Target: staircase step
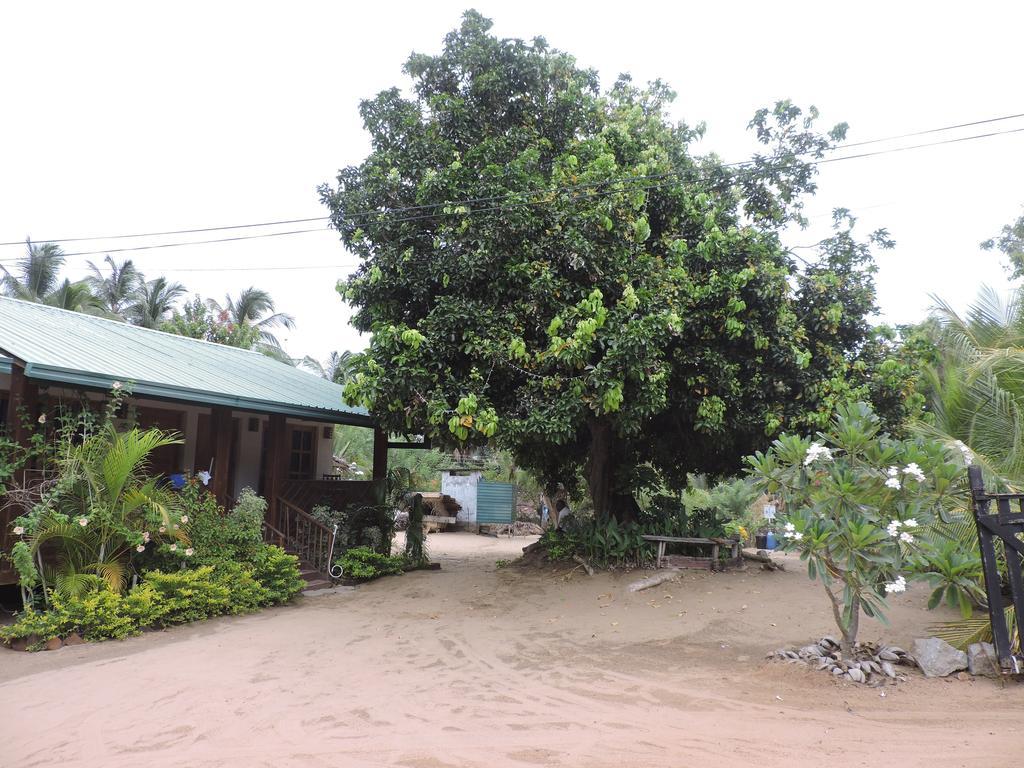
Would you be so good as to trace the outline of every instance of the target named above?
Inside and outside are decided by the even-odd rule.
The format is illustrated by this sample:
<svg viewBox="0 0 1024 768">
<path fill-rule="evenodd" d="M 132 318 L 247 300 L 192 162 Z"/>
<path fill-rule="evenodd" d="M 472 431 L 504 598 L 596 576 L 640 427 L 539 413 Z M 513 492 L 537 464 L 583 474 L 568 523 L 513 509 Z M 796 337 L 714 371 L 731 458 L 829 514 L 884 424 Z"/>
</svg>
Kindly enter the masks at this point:
<svg viewBox="0 0 1024 768">
<path fill-rule="evenodd" d="M 306 587 L 304 588 L 304 592 L 312 590 L 323 589 L 328 589 L 332 587 L 332 583 L 328 581 L 321 578 L 321 579 L 307 581 Z"/>
</svg>

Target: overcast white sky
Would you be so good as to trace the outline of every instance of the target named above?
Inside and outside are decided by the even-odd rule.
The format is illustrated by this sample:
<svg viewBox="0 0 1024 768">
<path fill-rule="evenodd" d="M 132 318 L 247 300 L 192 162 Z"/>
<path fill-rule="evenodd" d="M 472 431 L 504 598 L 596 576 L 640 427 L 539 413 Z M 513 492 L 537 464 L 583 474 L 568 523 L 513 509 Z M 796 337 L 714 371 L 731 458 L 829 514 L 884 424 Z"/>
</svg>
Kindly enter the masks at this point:
<svg viewBox="0 0 1024 768">
<path fill-rule="evenodd" d="M 710 127 L 702 147 L 732 161 L 746 158 L 752 145 L 744 127 L 755 109 L 783 97 L 820 107 L 823 126 L 846 120 L 856 141 L 1024 112 L 1020 35 L 1024 25 L 1024 4 L 1017 2 L 713 2 L 440 2 L 420 3 L 237 2 L 111 3 L 4 3 L 0 11 L 0 97 L 0 241 L 172 230 L 324 215 L 314 188 L 369 151 L 357 110 L 359 101 L 393 85 L 407 85 L 400 68 L 411 51 L 435 52 L 464 9 L 474 6 L 493 19 L 498 36 L 541 36 L 599 71 L 606 86 L 625 70 L 641 82 L 661 76 L 679 92 L 674 116 Z M 885 225 L 897 241 L 897 249 L 879 255 L 878 294 L 885 320 L 904 323 L 924 317 L 932 292 L 964 307 L 981 283 L 1008 286 L 998 257 L 977 247 L 1020 213 L 1024 198 L 1024 132 L 823 166 L 818 197 L 807 204 L 815 227 L 792 237 L 792 246 L 819 240 L 832 206 L 847 206 L 859 215 L 864 231 Z M 163 273 L 208 297 L 254 285 L 271 291 L 281 310 L 295 315 L 299 327 L 282 335 L 294 356 L 362 347 L 333 285 L 354 262 L 331 231 L 129 254 L 150 278 Z M 68 253 L 181 240 L 176 237 L 66 244 Z M 908 142 L 1024 127 L 1019 119 Z M 103 260 L 101 254 L 68 258 L 71 277 L 84 276 L 86 259 Z M 14 259 L 22 250 L 4 247 L 0 259 Z"/>
</svg>

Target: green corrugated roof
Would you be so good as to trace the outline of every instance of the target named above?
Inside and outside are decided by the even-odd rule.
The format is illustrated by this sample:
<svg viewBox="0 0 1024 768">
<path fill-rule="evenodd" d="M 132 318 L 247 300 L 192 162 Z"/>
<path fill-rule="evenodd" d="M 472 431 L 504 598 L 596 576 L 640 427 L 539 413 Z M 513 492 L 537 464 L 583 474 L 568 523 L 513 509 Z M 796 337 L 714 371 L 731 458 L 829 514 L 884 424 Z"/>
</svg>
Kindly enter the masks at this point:
<svg viewBox="0 0 1024 768">
<path fill-rule="evenodd" d="M 108 390 L 114 381 L 132 382 L 135 394 L 246 410 L 337 422 L 367 425 L 371 423 L 365 411 L 344 406 L 341 386 L 258 353 L 134 326 L 120 322 L 13 299 L 0 297 L 0 352 L 26 363 L 26 376 L 37 380 Z M 0 372 L 4 372 L 4 359 L 0 356 Z"/>
</svg>

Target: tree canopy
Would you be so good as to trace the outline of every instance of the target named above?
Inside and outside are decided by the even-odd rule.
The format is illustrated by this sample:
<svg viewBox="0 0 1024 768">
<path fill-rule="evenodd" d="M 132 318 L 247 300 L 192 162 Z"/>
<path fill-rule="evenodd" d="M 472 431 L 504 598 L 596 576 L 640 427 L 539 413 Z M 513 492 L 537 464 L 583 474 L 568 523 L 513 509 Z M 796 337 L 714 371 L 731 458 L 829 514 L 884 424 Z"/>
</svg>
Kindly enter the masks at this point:
<svg viewBox="0 0 1024 768">
<path fill-rule="evenodd" d="M 362 164 L 339 171 L 336 185 L 320 188 L 334 227 L 363 264 L 338 290 L 355 307 L 354 326 L 373 336 L 345 390 L 349 402 L 366 406 L 392 432 L 425 433 L 440 444 L 497 442 L 544 481 L 568 484 L 585 475 L 597 513 L 630 516 L 633 492 L 651 484 L 684 485 L 687 472 L 725 473 L 738 470 L 743 456 L 766 445 L 780 430 L 823 426 L 837 403 L 854 396 L 874 400 L 884 416 L 901 417 L 909 378 L 865 320 L 875 307 L 870 246 L 854 239 L 849 213 L 837 212 L 836 229 L 804 270 L 780 242 L 780 229 L 801 219 L 802 199 L 815 190 L 815 160 L 845 136 L 845 124 L 819 134 L 813 107 L 806 113 L 786 101 L 756 113 L 750 125 L 765 149 L 739 168 L 695 151 L 705 127 L 672 122 L 667 113 L 675 94 L 660 81 L 640 89 L 625 75 L 603 94 L 596 75 L 542 40 L 497 40 L 484 17 L 469 11 L 438 55 L 412 54 L 404 69 L 413 80 L 413 98 L 392 87 L 360 105 L 373 150 Z"/>
</svg>

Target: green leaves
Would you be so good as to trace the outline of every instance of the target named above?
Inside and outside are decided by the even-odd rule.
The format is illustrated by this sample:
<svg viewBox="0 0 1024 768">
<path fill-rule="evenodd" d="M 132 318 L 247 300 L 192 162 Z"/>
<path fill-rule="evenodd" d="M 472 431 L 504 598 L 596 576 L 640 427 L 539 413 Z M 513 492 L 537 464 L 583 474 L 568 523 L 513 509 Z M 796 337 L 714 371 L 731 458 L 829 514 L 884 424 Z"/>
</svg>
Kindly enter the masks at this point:
<svg viewBox="0 0 1024 768">
<path fill-rule="evenodd" d="M 647 217 L 639 217 L 633 224 L 634 240 L 639 243 L 645 242 L 651 236 L 651 229 Z"/>
<path fill-rule="evenodd" d="M 336 182 L 319 190 L 335 228 L 362 264 L 345 285 L 356 329 L 372 335 L 345 398 L 368 408 L 386 429 L 426 433 L 440 445 L 495 442 L 547 482 L 573 482 L 591 456 L 590 423 L 596 417 L 615 437 L 616 493 L 637 492 L 636 475 L 648 471 L 678 489 L 693 470 L 722 475 L 739 470 L 742 456 L 761 450 L 780 428 L 819 428 L 849 392 L 871 385 L 871 400 L 901 403 L 903 379 L 894 374 L 878 385 L 874 362 L 859 359 L 870 330 L 863 320 L 873 309 L 869 253 L 843 229 L 827 247 L 825 270 L 799 269 L 780 243 L 778 228 L 799 215 L 801 195 L 811 191 L 816 170 L 809 157 L 831 145 L 791 103 L 759 114 L 751 126 L 770 147 L 770 155 L 738 171 L 693 146 L 704 130 L 677 125 L 672 115 L 670 88 L 659 82 L 641 89 L 624 78 L 602 93 L 595 74 L 540 41 L 505 40 L 491 35 L 487 19 L 470 12 L 436 55 L 415 54 L 406 65 L 410 88 L 389 88 L 360 107 L 372 150 L 361 163 L 338 171 Z M 478 413 L 459 413 L 453 401 L 469 391 L 480 397 Z M 424 215 L 398 216 L 386 213 L 405 206 Z M 658 185 L 638 185 L 637 179 L 654 177 Z M 354 218 L 351 211 L 380 211 Z"/>
<path fill-rule="evenodd" d="M 927 603 L 932 609 L 944 599 L 969 614 L 971 600 L 980 598 L 980 563 L 974 551 L 964 549 L 959 541 L 942 538 L 943 527 L 938 510 L 961 508 L 966 499 L 946 479 L 963 471 L 961 452 L 921 440 L 898 441 L 880 432 L 879 419 L 870 407 L 860 402 L 840 406 L 828 428 L 813 439 L 784 435 L 774 441 L 771 450 L 747 460 L 760 490 L 781 496 L 785 511 L 783 535 L 784 548 L 799 552 L 808 562 L 808 577 L 821 579 L 842 611 L 841 631 L 853 642 L 859 611 L 884 623 L 887 606 L 883 595 L 905 591 L 907 579 L 915 576 L 927 580 L 934 589 Z M 833 578 L 843 587 L 838 597 L 830 585 Z"/>
</svg>

